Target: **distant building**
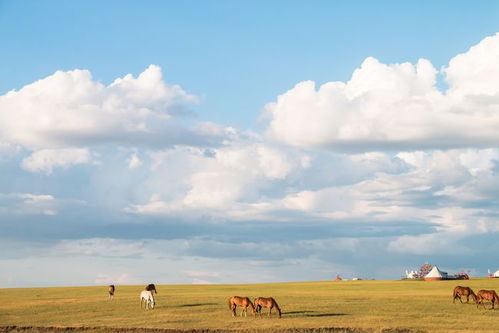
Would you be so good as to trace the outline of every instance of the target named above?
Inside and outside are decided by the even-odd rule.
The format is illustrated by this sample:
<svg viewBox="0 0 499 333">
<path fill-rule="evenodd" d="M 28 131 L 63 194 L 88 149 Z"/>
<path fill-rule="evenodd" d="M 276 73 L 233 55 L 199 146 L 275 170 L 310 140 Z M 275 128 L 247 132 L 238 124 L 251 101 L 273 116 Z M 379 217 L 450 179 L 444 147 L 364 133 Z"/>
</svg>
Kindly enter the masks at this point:
<svg viewBox="0 0 499 333">
<path fill-rule="evenodd" d="M 495 271 L 497 272 L 491 273 L 489 269 L 488 274 L 489 272 L 488 276 L 491 278 L 499 278 L 499 270 Z"/>
<path fill-rule="evenodd" d="M 414 270 L 410 271 L 406 270 L 405 273 L 407 279 L 415 279 L 419 278 L 418 272 Z"/>
<path fill-rule="evenodd" d="M 439 280 L 448 279 L 448 273 L 446 272 L 441 271 L 437 266 L 434 266 L 430 272 L 426 275 L 424 276 L 424 280 Z"/>
</svg>

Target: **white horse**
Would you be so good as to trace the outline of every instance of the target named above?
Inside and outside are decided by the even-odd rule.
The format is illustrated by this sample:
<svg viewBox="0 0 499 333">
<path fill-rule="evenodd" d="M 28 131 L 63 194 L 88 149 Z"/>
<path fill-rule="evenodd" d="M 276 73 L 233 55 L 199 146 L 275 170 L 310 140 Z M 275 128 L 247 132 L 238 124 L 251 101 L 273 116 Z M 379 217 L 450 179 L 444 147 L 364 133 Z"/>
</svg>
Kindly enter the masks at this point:
<svg viewBox="0 0 499 333">
<path fill-rule="evenodd" d="M 142 304 L 144 304 L 145 308 L 148 309 L 153 309 L 155 304 L 155 301 L 152 292 L 147 290 L 143 290 L 140 294 L 140 303 L 142 309 Z"/>
</svg>

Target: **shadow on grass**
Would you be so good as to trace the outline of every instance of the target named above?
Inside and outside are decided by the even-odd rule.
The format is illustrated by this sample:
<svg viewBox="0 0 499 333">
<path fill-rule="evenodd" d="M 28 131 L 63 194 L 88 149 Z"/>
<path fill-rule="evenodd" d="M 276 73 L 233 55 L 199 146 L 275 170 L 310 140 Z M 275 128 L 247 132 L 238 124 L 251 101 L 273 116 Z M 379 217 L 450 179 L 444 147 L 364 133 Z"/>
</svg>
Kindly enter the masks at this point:
<svg viewBox="0 0 499 333">
<path fill-rule="evenodd" d="M 315 313 L 318 311 L 293 311 L 291 312 L 283 312 L 283 316 L 288 315 L 293 315 L 294 318 L 295 317 L 328 317 L 343 316 L 347 314 L 341 313 Z M 301 316 L 294 316 L 295 315 L 303 315 Z"/>
<path fill-rule="evenodd" d="M 344 316 L 347 314 L 341 313 L 324 313 L 322 314 L 314 314 L 304 315 L 307 317 L 331 317 L 340 316 Z"/>
<path fill-rule="evenodd" d="M 195 303 L 193 304 L 184 304 L 176 306 L 178 307 L 193 307 L 204 306 L 215 305 L 219 305 L 216 303 Z"/>
</svg>

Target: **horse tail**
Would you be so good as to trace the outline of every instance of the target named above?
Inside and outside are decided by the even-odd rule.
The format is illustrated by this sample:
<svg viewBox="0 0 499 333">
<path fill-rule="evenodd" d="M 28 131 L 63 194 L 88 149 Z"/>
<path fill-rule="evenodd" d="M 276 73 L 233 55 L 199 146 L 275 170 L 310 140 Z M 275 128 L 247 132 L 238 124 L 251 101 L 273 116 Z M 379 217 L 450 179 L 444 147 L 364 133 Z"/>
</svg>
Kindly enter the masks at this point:
<svg viewBox="0 0 499 333">
<path fill-rule="evenodd" d="M 229 298 L 228 301 L 228 306 L 231 311 L 232 309 L 232 298 Z"/>
<path fill-rule="evenodd" d="M 455 300 L 457 297 L 457 287 L 455 287 L 453 291 L 453 301 L 455 304 Z"/>
<path fill-rule="evenodd" d="M 498 294 L 494 291 L 494 295 L 493 295 L 495 299 L 498 303 L 499 305 L 499 298 Z"/>
</svg>

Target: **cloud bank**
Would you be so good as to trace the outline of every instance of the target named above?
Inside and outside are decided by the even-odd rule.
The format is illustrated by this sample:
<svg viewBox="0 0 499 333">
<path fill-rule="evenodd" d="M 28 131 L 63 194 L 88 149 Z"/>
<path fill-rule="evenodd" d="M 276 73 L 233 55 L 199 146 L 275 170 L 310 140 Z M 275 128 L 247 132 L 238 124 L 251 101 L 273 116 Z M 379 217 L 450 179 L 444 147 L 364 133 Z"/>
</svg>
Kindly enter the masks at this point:
<svg viewBox="0 0 499 333">
<path fill-rule="evenodd" d="M 188 128 L 181 124 L 180 117 L 187 112 L 188 105 L 199 102 L 197 98 L 176 85 L 169 85 L 163 81 L 161 68 L 152 64 L 136 78 L 130 74 L 116 80 L 107 86 L 93 79 L 91 73 L 86 70 L 58 71 L 52 75 L 23 87 L 18 91 L 13 90 L 0 97 L 0 141 L 21 145 L 31 150 L 109 144 L 148 146 L 166 146 L 174 144 L 210 145 L 220 141 L 224 134 L 224 129 L 220 126 L 216 130 L 206 131 L 206 127 Z"/>
<path fill-rule="evenodd" d="M 496 147 L 499 139 L 499 86 L 498 81 L 499 65 L 496 60 L 499 55 L 499 34 L 486 38 L 466 52 L 453 57 L 447 66 L 438 71 L 429 60 L 421 59 L 416 63 L 384 64 L 372 57 L 367 58 L 354 73 L 348 82 L 328 82 L 317 88 L 313 81 L 301 82 L 266 106 L 266 112 L 269 119 L 268 135 L 273 138 L 289 145 L 308 148 L 321 147 L 334 150 L 361 151 L 386 150 L 441 149 L 464 147 Z M 437 88 L 437 75 L 443 75 L 448 87 L 444 93 Z"/>
<path fill-rule="evenodd" d="M 25 266 L 33 267 L 46 283 L 64 283 L 63 278 L 78 283 L 149 283 L 160 275 L 162 283 L 214 283 L 326 279 L 335 275 L 390 278 L 429 259 L 450 271 L 472 268 L 474 272 L 485 272 L 491 262 L 499 260 L 497 238 L 499 231 L 499 81 L 499 35 L 494 35 L 451 59 L 448 65 L 437 71 L 428 59 L 415 63 L 385 64 L 369 56 L 346 82 L 328 82 L 317 88 L 313 81 L 300 82 L 264 108 L 269 125 L 261 132 L 229 128 L 211 122 L 183 121 L 190 114 L 189 107 L 200 100 L 178 86 L 164 83 L 160 68 L 152 65 L 137 77 L 127 75 L 107 85 L 93 79 L 88 71 L 77 70 L 57 73 L 0 97 L 0 250 L 0 263 L 7 273 L 0 273 L 0 282 L 12 286 L 26 275 Z M 73 267 L 58 280 L 51 279 L 47 267 L 59 267 L 64 264 Z M 444 91 L 438 86 L 440 76 L 449 85 Z"/>
</svg>

